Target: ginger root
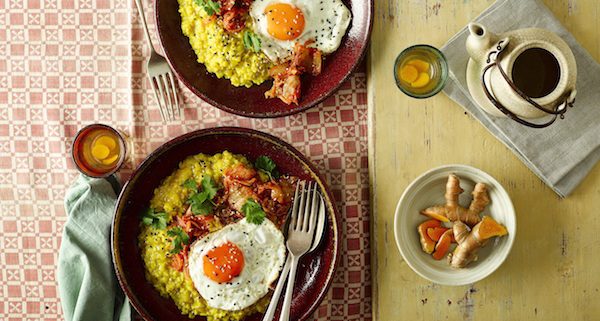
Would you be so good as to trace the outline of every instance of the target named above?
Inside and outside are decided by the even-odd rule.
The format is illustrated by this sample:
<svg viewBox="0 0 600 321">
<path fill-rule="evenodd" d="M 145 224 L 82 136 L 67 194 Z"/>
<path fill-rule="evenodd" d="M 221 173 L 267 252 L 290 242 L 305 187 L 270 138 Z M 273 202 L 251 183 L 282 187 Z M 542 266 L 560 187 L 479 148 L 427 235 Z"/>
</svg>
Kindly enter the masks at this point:
<svg viewBox="0 0 600 321">
<path fill-rule="evenodd" d="M 427 229 L 432 228 L 440 227 L 441 223 L 439 221 L 431 219 L 422 223 L 418 227 L 418 232 L 420 236 L 420 242 L 422 246 L 423 251 L 427 253 L 427 254 L 431 254 L 434 250 L 437 243 L 431 239 L 427 233 Z"/>
<path fill-rule="evenodd" d="M 449 261 L 451 266 L 455 268 L 460 268 L 464 267 L 471 262 L 477 260 L 477 253 L 478 249 L 484 246 L 488 239 L 497 236 L 502 236 L 508 234 L 507 229 L 492 218 L 488 216 L 484 216 L 483 219 L 470 230 L 468 226 L 462 222 L 458 221 L 454 222 L 453 229 L 454 236 L 458 244 L 453 253 L 449 254 Z"/>
<path fill-rule="evenodd" d="M 490 202 L 489 196 L 487 192 L 487 186 L 483 183 L 477 183 L 472 193 L 473 199 L 468 209 L 463 207 L 458 202 L 459 195 L 464 191 L 460 186 L 460 182 L 458 177 L 452 174 L 448 178 L 445 195 L 446 203 L 445 205 L 439 205 L 427 208 L 421 211 L 421 214 L 443 222 L 453 221 L 452 222 L 460 221 L 472 227 L 480 221 L 479 215 Z"/>
</svg>

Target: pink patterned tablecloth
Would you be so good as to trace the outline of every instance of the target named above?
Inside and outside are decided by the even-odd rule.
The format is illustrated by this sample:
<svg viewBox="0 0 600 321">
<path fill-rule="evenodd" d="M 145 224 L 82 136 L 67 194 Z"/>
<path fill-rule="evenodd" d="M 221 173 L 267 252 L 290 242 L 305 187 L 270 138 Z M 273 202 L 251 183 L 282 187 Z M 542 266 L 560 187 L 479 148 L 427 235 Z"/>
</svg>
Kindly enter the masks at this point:
<svg viewBox="0 0 600 321">
<path fill-rule="evenodd" d="M 78 173 L 70 159 L 70 145 L 77 130 L 87 124 L 97 122 L 110 124 L 130 134 L 134 142 L 134 158 L 120 174 L 125 180 L 136 165 L 150 152 L 171 138 L 196 129 L 219 126 L 238 126 L 252 128 L 273 134 L 289 142 L 310 158 L 324 175 L 332 188 L 342 214 L 343 252 L 333 285 L 326 298 L 315 314 L 315 320 L 371 320 L 371 289 L 368 203 L 366 78 L 363 68 L 347 81 L 336 94 L 317 107 L 300 114 L 284 118 L 260 120 L 237 117 L 219 110 L 201 101 L 183 88 L 180 93 L 185 97 L 184 120 L 165 124 L 161 120 L 145 76 L 145 61 L 149 53 L 133 1 L 107 0 L 0 0 L 0 297 L 0 320 L 62 320 L 62 316 L 56 281 L 56 266 L 62 230 L 67 219 L 63 205 L 64 193 Z M 146 1 L 147 17 L 153 17 L 151 2 Z"/>
</svg>

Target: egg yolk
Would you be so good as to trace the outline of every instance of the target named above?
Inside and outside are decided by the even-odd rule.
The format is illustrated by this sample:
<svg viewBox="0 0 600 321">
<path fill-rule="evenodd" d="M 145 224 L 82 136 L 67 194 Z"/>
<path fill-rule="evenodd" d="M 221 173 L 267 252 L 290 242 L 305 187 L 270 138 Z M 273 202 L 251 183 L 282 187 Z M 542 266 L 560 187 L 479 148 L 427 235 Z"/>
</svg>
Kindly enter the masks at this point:
<svg viewBox="0 0 600 321">
<path fill-rule="evenodd" d="M 244 259 L 243 252 L 234 244 L 230 242 L 227 242 L 208 251 L 203 258 L 203 266 L 205 275 L 212 280 L 218 283 L 223 283 L 231 281 L 234 278 L 240 275 L 244 266 Z"/>
<path fill-rule="evenodd" d="M 267 19 L 267 32 L 273 37 L 280 40 L 292 40 L 297 38 L 302 34 L 305 25 L 305 21 L 303 13 L 300 9 L 293 5 L 285 3 L 274 3 L 267 6 L 264 13 Z"/>
</svg>

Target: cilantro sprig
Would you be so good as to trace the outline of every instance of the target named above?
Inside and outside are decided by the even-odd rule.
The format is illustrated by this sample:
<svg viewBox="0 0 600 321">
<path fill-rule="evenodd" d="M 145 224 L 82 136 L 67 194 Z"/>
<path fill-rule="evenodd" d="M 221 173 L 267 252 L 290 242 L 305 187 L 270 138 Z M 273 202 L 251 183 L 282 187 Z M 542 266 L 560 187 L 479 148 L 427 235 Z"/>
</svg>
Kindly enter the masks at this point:
<svg viewBox="0 0 600 321">
<path fill-rule="evenodd" d="M 219 12 L 220 12 L 220 4 L 218 1 L 208 0 L 194 0 L 196 4 L 202 8 L 207 14 L 211 16 Z"/>
<path fill-rule="evenodd" d="M 191 210 L 194 215 L 209 215 L 213 210 L 215 204 L 211 201 L 216 195 L 218 191 L 218 188 L 215 181 L 209 175 L 205 175 L 201 182 L 201 186 L 202 190 L 198 192 L 196 184 L 194 180 L 187 180 L 183 185 L 184 187 L 192 189 L 193 192 L 187 202 L 191 205 Z"/>
<path fill-rule="evenodd" d="M 193 191 L 197 191 L 198 186 L 195 180 L 190 178 L 191 179 L 186 180 L 182 185 L 184 187 L 189 189 Z"/>
<path fill-rule="evenodd" d="M 174 227 L 167 231 L 167 235 L 171 237 L 172 239 L 172 248 L 170 251 L 171 254 L 176 254 L 180 252 L 183 250 L 183 246 L 189 244 L 190 242 L 190 238 L 187 233 L 184 232 L 181 228 L 182 227 Z"/>
<path fill-rule="evenodd" d="M 243 43 L 245 47 L 254 51 L 255 52 L 259 52 L 261 48 L 261 41 L 259 37 L 254 33 L 252 31 L 246 30 L 243 35 Z"/>
<path fill-rule="evenodd" d="M 273 180 L 277 178 L 279 178 L 279 173 L 277 169 L 277 167 L 274 161 L 268 157 L 266 156 L 260 156 L 256 159 L 255 164 L 255 168 L 259 170 L 261 172 L 269 176 L 270 179 Z"/>
<path fill-rule="evenodd" d="M 152 208 L 148 208 L 142 215 L 142 223 L 148 226 L 151 226 L 156 229 L 165 229 L 167 225 L 167 221 L 168 215 L 164 212 L 158 212 L 154 209 Z"/>
<path fill-rule="evenodd" d="M 241 209 L 244 214 L 247 221 L 254 224 L 260 225 L 265 220 L 266 214 L 260 204 L 258 204 L 254 199 L 248 199 Z"/>
</svg>

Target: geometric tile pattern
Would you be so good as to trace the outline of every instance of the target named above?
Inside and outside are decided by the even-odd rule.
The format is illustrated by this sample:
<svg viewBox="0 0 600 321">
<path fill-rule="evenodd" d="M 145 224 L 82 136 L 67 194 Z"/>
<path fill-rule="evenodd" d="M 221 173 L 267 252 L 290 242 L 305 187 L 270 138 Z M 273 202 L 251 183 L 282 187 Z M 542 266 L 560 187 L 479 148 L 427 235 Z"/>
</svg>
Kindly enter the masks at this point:
<svg viewBox="0 0 600 321">
<path fill-rule="evenodd" d="M 180 88 L 180 95 L 185 100 L 184 120 L 163 124 L 145 75 L 145 60 L 149 52 L 133 1 L 103 0 L 0 0 L 0 25 L 7 26 L 0 29 L 0 295 L 0 320 L 62 320 L 62 315 L 56 281 L 56 265 L 62 230 L 67 217 L 63 206 L 64 193 L 78 173 L 70 158 L 70 145 L 77 130 L 86 124 L 100 122 L 114 126 L 129 134 L 133 142 L 133 158 L 120 173 L 122 179 L 127 179 L 134 167 L 150 152 L 169 139 L 192 130 L 218 126 L 236 126 L 252 128 L 275 135 L 292 144 L 314 162 L 331 186 L 342 215 L 343 249 L 339 269 L 327 297 L 314 315 L 314 320 L 371 320 L 371 283 L 369 231 L 367 151 L 367 103 L 366 78 L 363 67 L 344 84 L 337 93 L 318 106 L 304 113 L 276 119 L 248 119 L 223 112 L 200 100 L 184 88 Z M 151 24 L 153 2 L 145 1 L 147 15 Z"/>
</svg>

